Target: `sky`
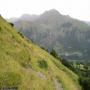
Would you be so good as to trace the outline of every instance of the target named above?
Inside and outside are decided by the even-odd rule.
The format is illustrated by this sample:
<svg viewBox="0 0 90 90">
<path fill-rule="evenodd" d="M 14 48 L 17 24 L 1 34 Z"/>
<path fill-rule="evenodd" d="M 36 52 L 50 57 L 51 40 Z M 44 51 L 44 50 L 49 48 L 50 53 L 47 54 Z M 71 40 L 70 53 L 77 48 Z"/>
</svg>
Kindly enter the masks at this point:
<svg viewBox="0 0 90 90">
<path fill-rule="evenodd" d="M 19 17 L 24 14 L 36 14 L 38 15 L 43 13 L 43 12 L 51 9 L 55 9 L 59 11 L 60 13 L 64 15 L 68 15 L 72 17 L 77 19 L 86 21 L 90 21 L 90 0 L 0 0 L 0 14 L 5 18 Z"/>
</svg>

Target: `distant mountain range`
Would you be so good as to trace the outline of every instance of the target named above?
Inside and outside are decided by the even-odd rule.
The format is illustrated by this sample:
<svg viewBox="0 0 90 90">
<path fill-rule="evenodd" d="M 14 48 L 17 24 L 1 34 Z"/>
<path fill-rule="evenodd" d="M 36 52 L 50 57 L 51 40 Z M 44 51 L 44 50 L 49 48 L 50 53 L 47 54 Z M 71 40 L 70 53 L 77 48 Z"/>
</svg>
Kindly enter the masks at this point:
<svg viewBox="0 0 90 90">
<path fill-rule="evenodd" d="M 86 24 L 90 25 L 90 22 L 89 21 L 85 21 Z"/>
<path fill-rule="evenodd" d="M 65 59 L 76 60 L 90 60 L 90 29 L 89 25 L 88 25 L 84 22 L 80 21 L 76 19 L 74 19 L 67 15 L 63 15 L 58 12 L 57 10 L 53 9 L 52 10 L 44 12 L 43 14 L 39 15 L 24 15 L 16 20 L 9 20 L 12 21 L 14 23 L 15 27 L 19 31 L 24 34 L 24 35 L 30 39 L 31 39 L 36 43 L 41 46 L 49 50 L 50 51 L 53 47 L 59 55 L 63 58 Z"/>
</svg>

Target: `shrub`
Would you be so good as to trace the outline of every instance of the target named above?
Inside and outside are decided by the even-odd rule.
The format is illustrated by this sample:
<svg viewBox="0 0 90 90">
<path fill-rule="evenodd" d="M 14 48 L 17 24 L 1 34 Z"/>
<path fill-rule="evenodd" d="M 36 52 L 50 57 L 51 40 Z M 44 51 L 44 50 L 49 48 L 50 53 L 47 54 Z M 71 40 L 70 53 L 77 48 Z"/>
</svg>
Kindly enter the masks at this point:
<svg viewBox="0 0 90 90">
<path fill-rule="evenodd" d="M 46 61 L 44 60 L 39 60 L 38 63 L 40 68 L 47 69 L 48 67 L 48 65 Z"/>
<path fill-rule="evenodd" d="M 14 26 L 14 24 L 10 22 L 9 23 L 13 28 Z"/>
<path fill-rule="evenodd" d="M 61 59 L 62 64 L 68 68 L 76 73 L 77 73 L 77 69 L 74 68 L 73 63 L 65 59 Z"/>
<path fill-rule="evenodd" d="M 0 26 L 0 31 L 1 33 L 2 29 Z"/>
<path fill-rule="evenodd" d="M 0 26 L 0 30 L 1 32 L 1 28 Z"/>
<path fill-rule="evenodd" d="M 84 90 L 90 90 L 90 78 L 84 77 L 80 77 L 79 80 L 80 85 L 82 86 Z"/>
<path fill-rule="evenodd" d="M 59 57 L 55 50 L 53 48 L 50 53 L 51 55 L 58 59 L 59 59 Z"/>
<path fill-rule="evenodd" d="M 23 34 L 20 32 L 18 32 L 19 35 L 23 38 L 24 38 Z"/>
<path fill-rule="evenodd" d="M 48 49 L 44 48 L 46 47 L 41 46 L 42 49 L 48 52 L 49 52 Z"/>
</svg>

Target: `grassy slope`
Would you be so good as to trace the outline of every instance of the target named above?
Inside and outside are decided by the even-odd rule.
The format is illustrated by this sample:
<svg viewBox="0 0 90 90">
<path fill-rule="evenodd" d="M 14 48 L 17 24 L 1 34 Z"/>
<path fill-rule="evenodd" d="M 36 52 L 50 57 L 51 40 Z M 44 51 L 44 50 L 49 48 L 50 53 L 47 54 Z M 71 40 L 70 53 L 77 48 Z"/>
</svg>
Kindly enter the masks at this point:
<svg viewBox="0 0 90 90">
<path fill-rule="evenodd" d="M 65 67 L 59 62 L 45 51 L 40 48 L 36 45 L 29 41 L 24 37 L 24 39 L 15 31 L 13 27 L 8 24 L 1 16 L 0 19 L 0 87 L 18 87 L 19 89 L 20 90 L 55 90 L 54 81 L 53 83 L 53 78 L 54 78 L 58 79 L 59 83 L 60 81 L 64 90 L 80 90 L 80 87 L 77 80 L 78 80 L 78 76 Z M 44 69 L 45 68 L 40 68 L 38 62 L 40 60 L 45 60 L 47 63 L 48 64 L 48 68 Z M 37 72 L 41 72 L 45 77 L 47 79 L 43 79 L 43 78 L 38 76 L 37 73 Z"/>
</svg>

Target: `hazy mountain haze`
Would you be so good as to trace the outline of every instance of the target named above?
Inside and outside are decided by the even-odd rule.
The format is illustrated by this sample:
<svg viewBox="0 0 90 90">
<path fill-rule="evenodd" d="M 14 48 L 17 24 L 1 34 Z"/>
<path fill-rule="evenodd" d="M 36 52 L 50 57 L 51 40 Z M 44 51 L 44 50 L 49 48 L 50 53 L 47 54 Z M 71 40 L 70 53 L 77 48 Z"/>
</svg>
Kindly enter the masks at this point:
<svg viewBox="0 0 90 90">
<path fill-rule="evenodd" d="M 0 4 L 0 14 L 6 18 L 16 17 L 20 17 L 21 15 L 25 13 L 32 14 L 40 14 L 47 10 L 49 10 L 53 8 L 54 8 L 60 12 L 61 13 L 65 15 L 70 15 L 71 17 L 86 21 L 90 21 L 90 11 L 89 13 L 90 7 L 90 0 L 2 0 Z"/>
</svg>

